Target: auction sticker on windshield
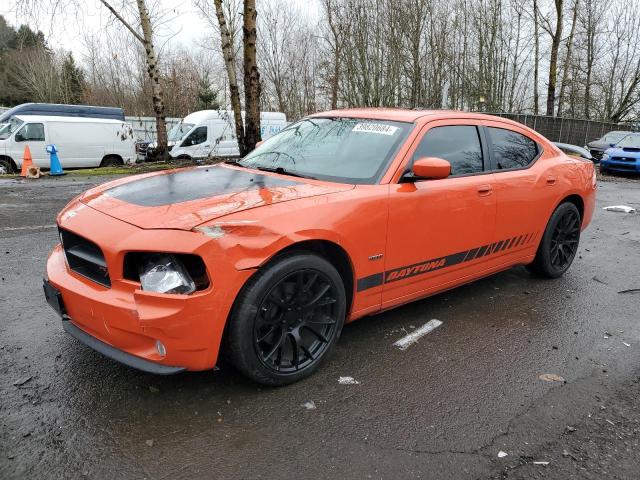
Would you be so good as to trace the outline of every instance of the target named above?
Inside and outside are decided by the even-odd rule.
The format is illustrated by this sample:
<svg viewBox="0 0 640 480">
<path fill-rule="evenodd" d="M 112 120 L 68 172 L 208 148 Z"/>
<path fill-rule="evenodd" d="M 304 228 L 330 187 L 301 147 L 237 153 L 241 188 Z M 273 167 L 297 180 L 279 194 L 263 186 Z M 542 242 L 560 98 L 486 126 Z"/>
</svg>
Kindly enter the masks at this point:
<svg viewBox="0 0 640 480">
<path fill-rule="evenodd" d="M 378 123 L 357 123 L 352 130 L 353 132 L 372 133 L 382 134 L 391 136 L 395 134 L 399 127 Z"/>
</svg>

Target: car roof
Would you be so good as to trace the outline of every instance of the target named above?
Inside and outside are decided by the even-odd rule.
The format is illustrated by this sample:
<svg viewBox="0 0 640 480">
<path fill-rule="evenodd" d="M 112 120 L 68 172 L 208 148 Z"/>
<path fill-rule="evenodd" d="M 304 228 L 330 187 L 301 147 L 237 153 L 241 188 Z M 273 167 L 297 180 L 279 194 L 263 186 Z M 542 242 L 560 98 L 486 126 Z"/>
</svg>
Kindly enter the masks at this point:
<svg viewBox="0 0 640 480">
<path fill-rule="evenodd" d="M 356 108 L 352 109 L 340 109 L 321 112 L 308 116 L 311 117 L 337 117 L 354 118 L 373 119 L 414 123 L 419 120 L 427 117 L 434 118 L 465 118 L 481 120 L 496 120 L 515 125 L 522 126 L 519 124 L 509 119 L 485 114 L 466 112 L 455 110 L 421 110 L 394 108 Z"/>
<path fill-rule="evenodd" d="M 51 116 L 47 115 L 15 115 L 15 117 L 25 122 L 56 122 L 79 123 L 99 123 L 116 124 L 120 125 L 125 123 L 121 120 L 100 118 L 86 117 Z"/>
</svg>

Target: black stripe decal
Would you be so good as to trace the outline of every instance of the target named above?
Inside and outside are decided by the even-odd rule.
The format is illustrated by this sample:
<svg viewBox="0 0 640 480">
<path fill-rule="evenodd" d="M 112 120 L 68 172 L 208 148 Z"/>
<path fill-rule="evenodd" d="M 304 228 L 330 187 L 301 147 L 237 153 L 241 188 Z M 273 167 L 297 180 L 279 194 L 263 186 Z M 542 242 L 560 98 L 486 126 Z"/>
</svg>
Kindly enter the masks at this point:
<svg viewBox="0 0 640 480">
<path fill-rule="evenodd" d="M 465 262 L 472 261 L 479 258 L 513 248 L 531 241 L 536 237 L 536 232 L 525 235 L 522 235 L 506 239 L 487 245 L 470 249 L 466 251 L 453 254 L 382 272 L 358 279 L 357 284 L 357 290 L 358 292 L 379 286 L 383 284 L 406 279 L 414 276 L 423 274 L 449 267 Z"/>
<path fill-rule="evenodd" d="M 382 272 L 358 279 L 357 284 L 357 291 L 359 292 L 367 289 L 376 287 L 382 285 L 383 283 L 384 276 Z"/>
</svg>

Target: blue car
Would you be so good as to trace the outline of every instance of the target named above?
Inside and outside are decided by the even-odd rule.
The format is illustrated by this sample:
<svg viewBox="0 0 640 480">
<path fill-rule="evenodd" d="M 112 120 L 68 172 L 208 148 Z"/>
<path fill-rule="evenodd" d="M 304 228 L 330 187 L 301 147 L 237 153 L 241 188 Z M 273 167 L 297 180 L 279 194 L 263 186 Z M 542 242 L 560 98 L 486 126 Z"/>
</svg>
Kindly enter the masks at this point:
<svg viewBox="0 0 640 480">
<path fill-rule="evenodd" d="M 609 171 L 616 172 L 633 172 L 640 173 L 640 134 L 629 134 L 605 151 L 601 159 L 600 166 L 600 171 L 605 172 Z"/>
</svg>

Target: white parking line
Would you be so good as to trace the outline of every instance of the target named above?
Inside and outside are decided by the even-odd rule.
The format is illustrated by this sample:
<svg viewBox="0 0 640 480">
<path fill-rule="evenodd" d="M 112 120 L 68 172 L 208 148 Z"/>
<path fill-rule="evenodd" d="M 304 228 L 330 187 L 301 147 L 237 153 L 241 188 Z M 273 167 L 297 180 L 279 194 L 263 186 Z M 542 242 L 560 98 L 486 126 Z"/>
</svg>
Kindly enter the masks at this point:
<svg viewBox="0 0 640 480">
<path fill-rule="evenodd" d="M 432 319 L 421 327 L 399 340 L 392 344 L 397 347 L 401 350 L 405 350 L 423 336 L 429 333 L 444 323 L 441 321 L 436 319 Z"/>
<path fill-rule="evenodd" d="M 36 230 L 52 228 L 56 228 L 58 226 L 54 224 L 52 225 L 38 225 L 34 226 L 12 227 L 4 227 L 0 230 L 5 231 L 10 231 L 31 230 Z"/>
</svg>

